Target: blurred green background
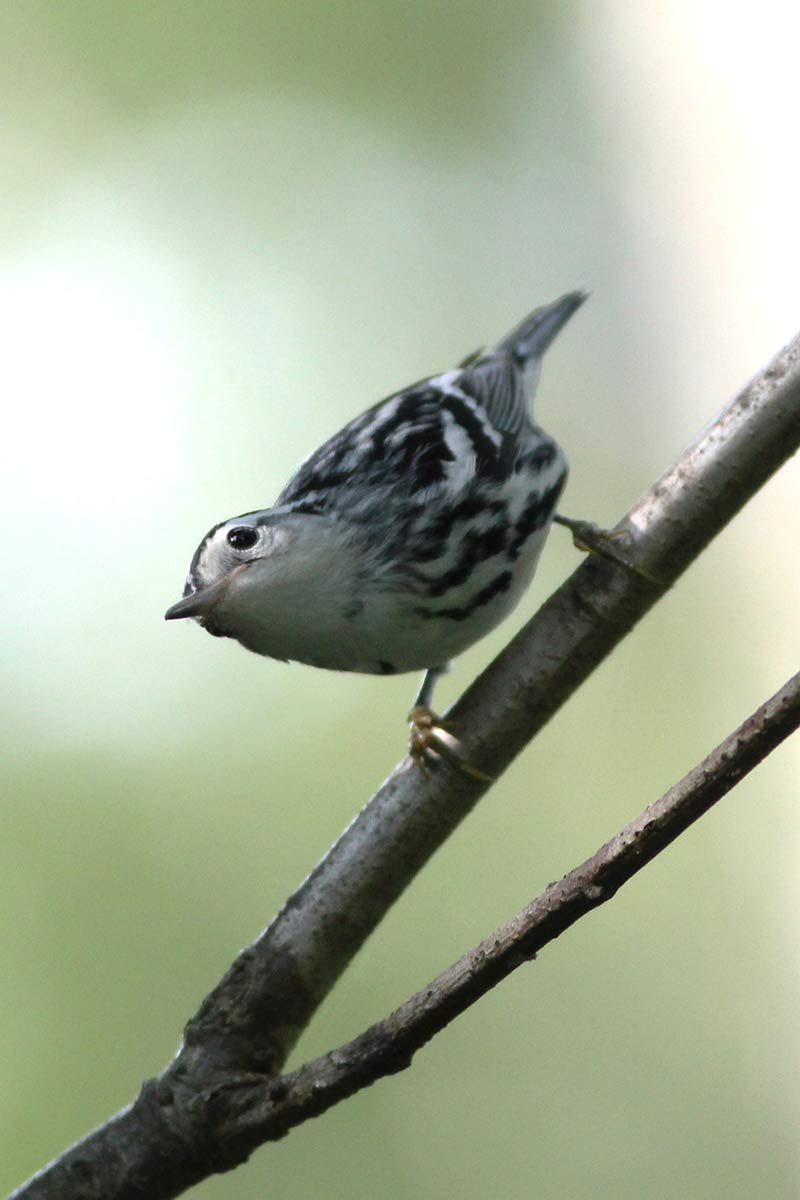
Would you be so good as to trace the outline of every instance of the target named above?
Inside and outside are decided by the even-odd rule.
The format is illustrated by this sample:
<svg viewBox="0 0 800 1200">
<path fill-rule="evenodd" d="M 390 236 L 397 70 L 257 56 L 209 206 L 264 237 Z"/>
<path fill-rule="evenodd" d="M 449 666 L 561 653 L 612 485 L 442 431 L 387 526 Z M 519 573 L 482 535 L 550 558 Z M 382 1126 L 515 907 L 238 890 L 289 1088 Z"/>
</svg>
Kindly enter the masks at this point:
<svg viewBox="0 0 800 1200">
<path fill-rule="evenodd" d="M 594 295 L 549 355 L 536 411 L 573 460 L 564 512 L 612 523 L 716 410 L 798 327 L 797 5 L 607 0 L 485 3 L 32 0 L 0 6 L 2 130 L 1 256 L 4 538 L 0 942 L 0 1191 L 6 1191 L 128 1100 L 174 1051 L 183 1024 L 241 946 L 253 938 L 402 754 L 414 678 L 347 677 L 273 663 L 163 619 L 198 540 L 216 520 L 270 503 L 299 459 L 369 403 L 500 335 L 533 306 L 581 285 Z M 383 1082 L 191 1193 L 200 1200 L 273 1196 L 526 1198 L 795 1197 L 800 1183 L 798 1052 L 798 744 L 789 744 L 622 893 L 445 1031 L 403 1075 Z M 421 875 L 356 961 L 298 1048 L 294 1063 L 353 1034 L 406 997 L 669 786 L 797 667 L 797 466 L 791 463 L 537 740 Z M 564 531 L 555 532 L 532 593 L 505 628 L 461 658 L 438 698 L 449 703 L 579 560 Z"/>
</svg>

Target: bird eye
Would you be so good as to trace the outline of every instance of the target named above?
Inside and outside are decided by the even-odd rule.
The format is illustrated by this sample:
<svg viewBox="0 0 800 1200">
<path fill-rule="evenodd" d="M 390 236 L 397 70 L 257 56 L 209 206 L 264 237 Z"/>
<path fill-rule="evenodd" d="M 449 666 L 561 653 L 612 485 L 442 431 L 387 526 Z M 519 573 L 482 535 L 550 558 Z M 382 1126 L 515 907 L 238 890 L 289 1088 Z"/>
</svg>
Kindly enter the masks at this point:
<svg viewBox="0 0 800 1200">
<path fill-rule="evenodd" d="M 229 545 L 236 550 L 244 551 L 252 548 L 257 543 L 259 535 L 257 530 L 252 527 L 235 527 L 228 531 L 226 538 Z"/>
</svg>

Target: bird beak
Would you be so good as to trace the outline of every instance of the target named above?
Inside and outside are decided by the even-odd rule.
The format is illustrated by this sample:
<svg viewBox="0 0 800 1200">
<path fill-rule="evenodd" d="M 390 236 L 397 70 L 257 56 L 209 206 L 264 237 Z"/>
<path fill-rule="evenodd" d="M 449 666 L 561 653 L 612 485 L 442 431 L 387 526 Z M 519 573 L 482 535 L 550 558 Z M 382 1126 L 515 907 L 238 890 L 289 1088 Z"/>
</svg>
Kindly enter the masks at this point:
<svg viewBox="0 0 800 1200">
<path fill-rule="evenodd" d="M 188 618 L 196 618 L 207 616 L 214 607 L 222 598 L 227 591 L 233 577 L 238 574 L 250 564 L 246 563 L 238 566 L 229 572 L 221 579 L 209 587 L 195 592 L 186 596 L 170 607 L 165 614 L 165 620 L 170 620 Z"/>
<path fill-rule="evenodd" d="M 170 607 L 165 614 L 165 620 L 171 620 L 185 618 L 193 618 L 201 615 L 207 610 L 208 604 L 207 591 L 198 591 L 185 597 Z"/>
</svg>

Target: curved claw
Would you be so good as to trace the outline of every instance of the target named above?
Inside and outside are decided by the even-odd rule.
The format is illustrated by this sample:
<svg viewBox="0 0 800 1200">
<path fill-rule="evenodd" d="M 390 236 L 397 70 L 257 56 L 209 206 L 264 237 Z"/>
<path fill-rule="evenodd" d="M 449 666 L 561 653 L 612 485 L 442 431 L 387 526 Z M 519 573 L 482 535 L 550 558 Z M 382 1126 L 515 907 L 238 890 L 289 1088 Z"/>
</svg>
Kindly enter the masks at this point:
<svg viewBox="0 0 800 1200">
<path fill-rule="evenodd" d="M 555 514 L 552 521 L 570 530 L 575 548 L 583 553 L 594 554 L 606 558 L 650 583 L 663 588 L 661 583 L 640 566 L 630 560 L 623 552 L 631 537 L 625 529 L 604 529 L 589 521 L 564 517 L 560 514 Z"/>
<path fill-rule="evenodd" d="M 416 705 L 407 716 L 410 728 L 409 741 L 409 753 L 415 765 L 424 773 L 444 760 L 459 769 L 471 778 L 484 782 L 493 782 L 491 777 L 473 766 L 466 760 L 462 745 L 449 726 L 445 723 L 426 705 Z"/>
</svg>

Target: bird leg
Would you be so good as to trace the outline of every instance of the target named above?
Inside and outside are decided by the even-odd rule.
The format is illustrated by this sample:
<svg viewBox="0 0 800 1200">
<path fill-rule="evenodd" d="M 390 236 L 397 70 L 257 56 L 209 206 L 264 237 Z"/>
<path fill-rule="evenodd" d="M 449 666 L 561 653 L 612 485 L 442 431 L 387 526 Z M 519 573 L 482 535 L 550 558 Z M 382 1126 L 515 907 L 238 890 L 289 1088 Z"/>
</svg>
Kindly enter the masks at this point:
<svg viewBox="0 0 800 1200">
<path fill-rule="evenodd" d="M 624 547 L 630 536 L 625 529 L 605 530 L 593 522 L 570 518 L 557 513 L 552 518 L 553 522 L 569 529 L 573 536 L 573 545 L 581 552 L 607 558 L 626 570 L 644 578 L 647 582 L 661 586 L 658 581 L 643 569 L 626 558 L 617 547 Z"/>
<path fill-rule="evenodd" d="M 443 760 L 457 767 L 470 777 L 490 783 L 491 777 L 471 766 L 465 758 L 461 743 L 452 731 L 452 727 L 442 721 L 430 706 L 433 689 L 438 678 L 449 670 L 449 663 L 426 670 L 420 688 L 408 717 L 409 727 L 409 753 L 414 763 L 423 773 Z"/>
</svg>

